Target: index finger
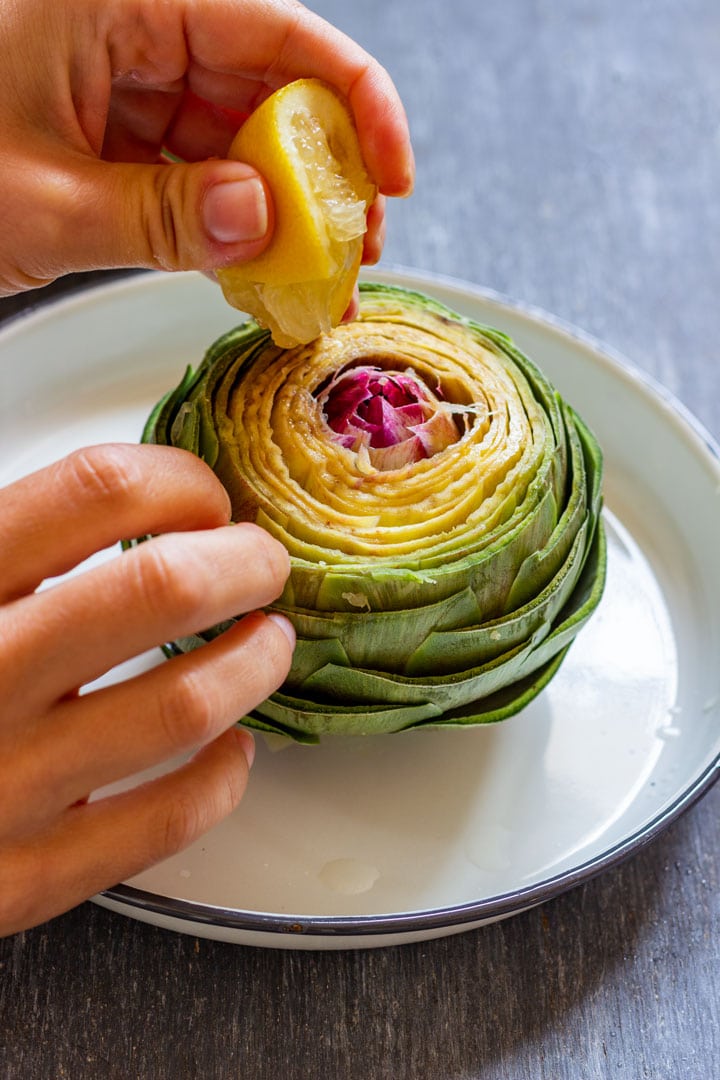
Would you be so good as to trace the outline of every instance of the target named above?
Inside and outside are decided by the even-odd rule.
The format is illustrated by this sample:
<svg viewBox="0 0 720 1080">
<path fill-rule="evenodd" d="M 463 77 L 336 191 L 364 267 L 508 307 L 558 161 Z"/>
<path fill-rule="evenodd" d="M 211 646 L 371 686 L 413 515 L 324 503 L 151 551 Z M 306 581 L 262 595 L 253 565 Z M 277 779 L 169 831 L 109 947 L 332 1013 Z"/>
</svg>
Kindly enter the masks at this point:
<svg viewBox="0 0 720 1080">
<path fill-rule="evenodd" d="M 6 567 L 0 584 L 0 603 L 32 591 L 46 578 L 64 574 L 90 555 L 118 541 L 157 532 L 209 529 L 229 523 L 231 506 L 226 492 L 207 465 L 194 455 L 176 448 L 150 445 L 106 444 L 82 449 L 0 490 L 0 542 Z"/>
<path fill-rule="evenodd" d="M 195 634 L 243 614 L 268 606 L 280 595 L 290 569 L 286 550 L 258 526 L 246 522 L 199 532 L 165 533 L 107 562 L 18 601 L 2 618 L 11 645 L 0 657 L 0 672 L 9 715 L 12 708 L 21 718 L 41 714 L 71 689 L 91 682 L 115 666 L 163 643 Z"/>
</svg>

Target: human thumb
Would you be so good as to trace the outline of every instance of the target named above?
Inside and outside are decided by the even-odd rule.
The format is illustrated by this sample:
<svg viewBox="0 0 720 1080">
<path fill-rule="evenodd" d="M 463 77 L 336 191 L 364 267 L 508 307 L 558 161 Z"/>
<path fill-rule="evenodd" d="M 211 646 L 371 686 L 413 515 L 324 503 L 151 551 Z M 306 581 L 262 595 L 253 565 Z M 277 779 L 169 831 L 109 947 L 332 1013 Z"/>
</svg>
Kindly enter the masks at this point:
<svg viewBox="0 0 720 1080">
<path fill-rule="evenodd" d="M 32 276 L 47 279 L 72 271 L 124 267 L 146 267 L 173 270 L 196 269 L 206 271 L 250 259 L 261 252 L 269 240 L 273 225 L 272 203 L 263 180 L 253 168 L 241 162 L 214 160 L 196 163 L 152 164 L 110 163 L 91 158 L 74 159 L 69 176 L 67 169 L 46 170 L 27 206 L 32 222 L 24 248 L 27 256 L 33 250 L 35 266 L 29 268 Z"/>
</svg>

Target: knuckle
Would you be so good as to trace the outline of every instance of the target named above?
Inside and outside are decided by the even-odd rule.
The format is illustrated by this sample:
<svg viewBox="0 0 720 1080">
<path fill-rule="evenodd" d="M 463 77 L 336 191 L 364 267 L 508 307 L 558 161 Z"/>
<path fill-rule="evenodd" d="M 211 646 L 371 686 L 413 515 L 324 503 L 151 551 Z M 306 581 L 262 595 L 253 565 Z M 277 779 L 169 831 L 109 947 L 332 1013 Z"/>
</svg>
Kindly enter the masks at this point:
<svg viewBox="0 0 720 1080">
<path fill-rule="evenodd" d="M 143 210 L 144 233 L 148 250 L 148 262 L 166 270 L 178 270 L 196 268 L 201 252 L 201 246 L 194 232 L 194 223 L 200 216 L 197 208 L 199 204 L 198 180 L 201 173 L 190 165 L 168 165 L 155 170 L 151 184 L 148 188 Z"/>
<path fill-rule="evenodd" d="M 206 744 L 215 734 L 222 711 L 208 682 L 188 666 L 179 671 L 172 684 L 158 700 L 159 722 L 169 745 L 179 748 Z M 177 665 L 183 664 L 183 660 L 178 660 Z"/>
<path fill-rule="evenodd" d="M 118 501 L 125 503 L 133 497 L 138 487 L 138 478 L 132 455 L 127 453 L 126 449 L 117 445 L 107 444 L 82 448 L 71 453 L 62 463 L 62 467 L 69 471 L 70 484 L 75 490 L 79 499 L 104 502 L 117 506 Z"/>
<path fill-rule="evenodd" d="M 208 589 L 208 584 L 203 569 L 192 556 L 187 544 L 183 551 L 174 536 L 163 535 L 146 542 L 129 554 L 132 558 L 126 557 L 127 572 L 134 577 L 134 589 L 145 609 L 152 615 L 164 613 L 185 621 L 202 621 L 201 614 Z"/>
<path fill-rule="evenodd" d="M 152 209 L 147 218 L 147 232 L 153 259 L 164 269 L 173 269 L 181 267 L 180 238 L 182 231 L 180 224 L 176 222 L 176 190 L 177 184 L 173 182 L 177 171 L 171 168 L 159 170 L 155 173 L 154 192 L 160 212 L 158 216 Z"/>
<path fill-rule="evenodd" d="M 237 704 L 235 715 L 240 717 L 248 713 L 281 686 L 288 674 L 292 658 L 292 649 L 288 637 L 272 618 L 257 613 L 246 617 L 228 632 L 227 640 L 232 650 L 232 685 Z"/>
<path fill-rule="evenodd" d="M 162 831 L 162 851 L 164 855 L 170 855 L 181 851 L 196 839 L 204 831 L 207 816 L 197 797 L 193 793 L 185 792 L 176 796 L 164 809 L 164 819 Z"/>
<path fill-rule="evenodd" d="M 8 295 L 42 286 L 74 268 L 68 264 L 68 235 L 72 229 L 68 222 L 78 205 L 85 205 L 78 197 L 77 183 L 73 175 L 55 161 L 51 161 L 40 147 L 27 148 L 17 160 L 23 162 L 23 167 L 17 171 L 9 170 L 3 193 L 3 232 L 7 232 L 7 223 L 12 222 L 14 244 L 12 257 L 3 259 L 0 269 L 0 294 Z M 31 216 L 27 212 L 28 205 L 35 209 Z"/>
<path fill-rule="evenodd" d="M 161 846 L 159 858 L 181 851 L 234 810 L 242 798 L 246 787 L 247 770 L 235 768 L 231 754 L 220 769 L 215 762 L 211 781 L 207 776 L 203 785 L 187 786 L 163 806 L 158 842 Z"/>
<path fill-rule="evenodd" d="M 246 784 L 246 773 L 242 774 L 237 770 L 228 769 L 217 792 L 217 804 L 218 816 L 224 818 L 239 804 L 245 792 Z"/>
</svg>

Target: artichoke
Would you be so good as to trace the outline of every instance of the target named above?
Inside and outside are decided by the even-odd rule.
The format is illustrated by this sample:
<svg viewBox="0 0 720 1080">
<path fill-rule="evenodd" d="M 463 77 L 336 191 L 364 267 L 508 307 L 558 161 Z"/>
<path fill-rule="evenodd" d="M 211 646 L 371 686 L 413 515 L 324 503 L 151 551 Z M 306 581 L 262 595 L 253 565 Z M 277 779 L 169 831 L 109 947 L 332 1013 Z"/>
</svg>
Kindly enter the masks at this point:
<svg viewBox="0 0 720 1080">
<path fill-rule="evenodd" d="M 254 520 L 280 540 L 290 552 L 292 569 L 285 591 L 272 608 L 289 616 L 299 636 L 292 669 L 284 686 L 242 721 L 250 726 L 311 742 L 328 733 L 375 734 L 431 725 L 466 725 L 502 720 L 522 709 L 553 677 L 574 638 L 600 601 L 605 577 L 606 545 L 600 514 L 602 459 L 596 440 L 581 419 L 505 334 L 460 316 L 428 296 L 393 286 L 363 283 L 359 317 L 305 345 L 283 350 L 253 321 L 245 322 L 213 343 L 197 370 L 188 369 L 179 386 L 160 401 L 147 422 L 142 441 L 175 445 L 199 455 L 211 466 L 231 496 L 234 520 Z M 225 629 L 227 623 L 167 646 L 170 653 L 196 648 Z"/>
</svg>

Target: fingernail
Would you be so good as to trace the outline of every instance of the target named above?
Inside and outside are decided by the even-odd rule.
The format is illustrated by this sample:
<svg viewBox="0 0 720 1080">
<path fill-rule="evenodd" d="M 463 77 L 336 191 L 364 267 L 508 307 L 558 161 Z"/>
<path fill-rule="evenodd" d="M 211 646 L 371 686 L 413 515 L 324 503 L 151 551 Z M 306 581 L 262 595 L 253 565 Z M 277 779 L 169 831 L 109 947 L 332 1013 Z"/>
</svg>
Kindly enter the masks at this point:
<svg viewBox="0 0 720 1080">
<path fill-rule="evenodd" d="M 245 179 L 223 182 L 211 187 L 206 194 L 203 206 L 203 216 L 206 229 L 210 236 L 217 241 L 228 244 L 261 239 L 266 234 L 268 227 L 268 211 L 264 187 L 261 180 L 255 177 Z"/>
<path fill-rule="evenodd" d="M 278 625 L 288 639 L 292 647 L 295 648 L 296 638 L 295 630 L 289 619 L 278 613 L 274 612 L 270 612 L 267 617 L 277 625 Z"/>
<path fill-rule="evenodd" d="M 241 744 L 247 763 L 248 769 L 251 769 L 255 758 L 255 741 L 253 736 L 246 728 L 235 728 L 238 740 Z"/>
</svg>

